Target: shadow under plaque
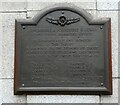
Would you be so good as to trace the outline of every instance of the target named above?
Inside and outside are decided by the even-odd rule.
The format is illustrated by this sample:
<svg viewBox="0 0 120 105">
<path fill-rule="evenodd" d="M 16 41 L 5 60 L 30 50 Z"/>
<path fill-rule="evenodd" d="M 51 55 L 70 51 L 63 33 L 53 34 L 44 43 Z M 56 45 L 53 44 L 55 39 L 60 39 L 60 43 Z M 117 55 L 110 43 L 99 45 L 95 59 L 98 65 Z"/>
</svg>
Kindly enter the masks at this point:
<svg viewBox="0 0 120 105">
<path fill-rule="evenodd" d="M 33 19 L 19 20 L 15 20 L 15 55 L 14 88 L 14 94 L 107 94 L 112 94 L 112 73 L 111 52 L 111 18 L 99 19 L 95 19 L 94 21 L 90 14 L 84 10 L 76 7 L 76 6 L 69 4 L 57 4 L 42 10 Z"/>
</svg>

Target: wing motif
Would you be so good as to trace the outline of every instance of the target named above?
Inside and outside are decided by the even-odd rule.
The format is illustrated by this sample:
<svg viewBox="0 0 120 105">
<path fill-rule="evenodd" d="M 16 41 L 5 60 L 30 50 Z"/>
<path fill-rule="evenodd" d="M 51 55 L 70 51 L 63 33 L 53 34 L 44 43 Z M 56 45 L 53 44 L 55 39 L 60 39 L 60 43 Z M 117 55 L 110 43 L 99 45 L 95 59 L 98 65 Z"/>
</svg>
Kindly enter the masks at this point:
<svg viewBox="0 0 120 105">
<path fill-rule="evenodd" d="M 68 19 L 66 24 L 68 25 L 74 23 L 75 23 L 81 20 L 79 19 L 81 18 L 77 18 L 75 19 Z"/>
<path fill-rule="evenodd" d="M 58 24 L 58 19 L 50 18 L 46 18 L 46 22 L 47 21 L 50 23 L 58 25 L 59 23 Z"/>
</svg>

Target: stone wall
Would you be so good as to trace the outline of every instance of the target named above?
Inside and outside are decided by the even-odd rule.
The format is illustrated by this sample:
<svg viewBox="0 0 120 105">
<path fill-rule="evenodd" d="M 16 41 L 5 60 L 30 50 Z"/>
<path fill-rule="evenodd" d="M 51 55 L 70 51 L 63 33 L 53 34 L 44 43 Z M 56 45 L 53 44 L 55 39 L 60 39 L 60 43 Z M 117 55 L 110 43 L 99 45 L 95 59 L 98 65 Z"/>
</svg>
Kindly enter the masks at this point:
<svg viewBox="0 0 120 105">
<path fill-rule="evenodd" d="M 2 0 L 4 1 L 0 1 L 0 104 L 3 103 L 118 103 L 118 100 L 120 100 L 118 96 L 119 91 L 118 90 L 118 82 L 120 85 L 120 75 L 118 75 L 118 15 L 119 11 L 118 0 L 99 0 L 101 1 L 95 0 L 45 0 L 34 0 L 20 0 L 22 2 L 18 2 L 19 0 L 13 0 L 12 2 L 9 0 Z M 93 17 L 93 18 L 110 17 L 112 21 L 112 67 L 113 75 L 112 73 L 113 87 L 113 95 L 14 95 L 13 90 L 14 70 L 14 47 L 15 27 L 15 19 L 30 18 L 34 17 L 37 13 L 40 10 L 46 7 L 59 2 L 67 2 L 75 4 L 75 5 L 84 9 L 90 13 Z"/>
</svg>

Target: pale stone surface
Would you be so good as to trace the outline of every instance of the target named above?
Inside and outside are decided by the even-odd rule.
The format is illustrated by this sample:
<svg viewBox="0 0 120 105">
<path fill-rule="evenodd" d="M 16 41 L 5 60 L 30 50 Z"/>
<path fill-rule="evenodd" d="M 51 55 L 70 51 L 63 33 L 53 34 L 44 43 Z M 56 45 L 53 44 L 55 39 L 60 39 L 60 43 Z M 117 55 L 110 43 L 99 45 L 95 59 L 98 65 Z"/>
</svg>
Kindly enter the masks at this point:
<svg viewBox="0 0 120 105">
<path fill-rule="evenodd" d="M 3 31 L 2 38 L 2 69 L 0 71 L 2 76 L 0 77 L 3 78 L 13 78 L 14 74 L 14 46 L 15 30 L 15 19 L 20 18 L 26 18 L 26 14 L 24 13 L 4 13 L 0 16 L 2 16 L 2 33 Z"/>
<path fill-rule="evenodd" d="M 119 0 L 97 0 L 97 10 L 108 10 L 106 11 L 113 10 L 120 10 L 120 5 Z"/>
<path fill-rule="evenodd" d="M 118 54 L 118 76 L 120 79 L 120 51 Z M 119 46 L 120 46 L 120 45 L 119 44 Z"/>
<path fill-rule="evenodd" d="M 39 11 L 28 11 L 27 14 L 27 18 L 31 18 L 31 19 L 39 13 Z M 90 14 L 91 14 L 93 18 L 96 18 L 96 10 L 85 10 Z"/>
<path fill-rule="evenodd" d="M 1 103 L 26 103 L 26 96 L 25 95 L 21 95 L 17 96 L 19 95 L 14 95 L 13 89 L 14 91 L 13 86 L 13 79 L 4 79 L 0 80 L 1 85 L 0 83 L 0 93 L 1 91 L 0 97 L 2 97 L 1 101 L 3 102 Z"/>
<path fill-rule="evenodd" d="M 5 1 L 1 1 L 0 4 L 0 12 L 4 12 L 17 11 L 27 11 L 26 7 L 27 9 L 27 4 L 26 0 L 23 0 L 18 2 L 18 0 L 17 0 L 13 2 L 14 1 L 11 2 L 10 0 L 7 2 L 4 0 Z"/>
<path fill-rule="evenodd" d="M 112 36 L 112 74 L 113 72 L 112 76 L 114 77 L 118 77 L 118 12 L 116 11 L 97 11 L 96 17 L 97 16 L 99 18 L 106 18 L 104 17 L 108 18 L 107 17 L 111 18 L 111 28 L 112 34 L 111 32 Z"/>
<path fill-rule="evenodd" d="M 43 0 L 45 1 L 41 0 L 37 1 L 39 0 L 27 0 L 27 10 L 40 10 L 48 6 L 59 3 L 70 3 L 74 4 L 79 7 L 86 9 L 96 9 L 96 0 L 90 0 L 92 1 L 86 0 L 51 0 L 47 1 L 49 0 Z"/>
<path fill-rule="evenodd" d="M 120 79 L 119 77 L 118 84 L 118 103 L 120 103 Z"/>
<path fill-rule="evenodd" d="M 2 19 L 0 14 L 0 52 L 2 52 Z M 0 78 L 2 76 L 1 72 L 2 68 L 2 62 L 0 62 Z M 2 54 L 0 54 L 0 61 L 2 61 Z M 1 80 L 0 82 L 1 84 Z"/>
<path fill-rule="evenodd" d="M 2 2 L 0 2 L 0 9 L 2 8 Z M 2 10 L 0 10 L 0 11 L 1 11 Z"/>
<path fill-rule="evenodd" d="M 113 95 L 102 95 L 101 98 L 101 103 L 118 103 L 118 79 L 113 79 Z"/>
<path fill-rule="evenodd" d="M 2 104 L 2 87 L 0 84 L 0 100 L 0 105 Z M 0 78 L 0 83 L 1 84 L 2 84 L 2 80 Z"/>
<path fill-rule="evenodd" d="M 99 96 L 98 95 L 94 96 L 95 95 L 90 96 L 86 95 L 39 95 L 35 96 L 35 95 L 30 96 L 32 95 L 27 95 L 27 103 L 99 103 Z"/>
<path fill-rule="evenodd" d="M 120 36 L 119 34 L 118 36 L 118 53 L 119 51 L 118 56 L 118 69 L 119 67 L 118 77 L 120 77 Z M 120 34 L 120 12 L 118 12 L 118 33 Z"/>
</svg>

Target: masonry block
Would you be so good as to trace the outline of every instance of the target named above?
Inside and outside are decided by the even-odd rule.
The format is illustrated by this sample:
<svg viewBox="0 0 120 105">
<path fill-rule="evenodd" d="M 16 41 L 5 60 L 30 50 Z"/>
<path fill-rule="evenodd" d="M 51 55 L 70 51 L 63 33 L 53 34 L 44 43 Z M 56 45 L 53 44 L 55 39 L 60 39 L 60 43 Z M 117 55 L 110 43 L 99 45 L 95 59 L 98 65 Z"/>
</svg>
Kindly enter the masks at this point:
<svg viewBox="0 0 120 105">
<path fill-rule="evenodd" d="M 96 96 L 94 95 L 90 96 L 86 95 L 36 95 L 38 96 L 32 95 L 27 95 L 27 103 L 99 103 L 99 97 L 97 94 Z"/>
<path fill-rule="evenodd" d="M 8 0 L 7 2 L 4 0 L 2 0 L 0 3 L 0 12 L 12 12 L 10 11 L 15 12 L 19 11 L 17 12 L 22 11 L 27 11 L 27 10 L 26 7 L 27 9 L 27 4 L 26 0 L 20 0 L 22 1 L 16 0 L 12 0 L 14 1 Z"/>
<path fill-rule="evenodd" d="M 0 52 L 2 52 L 2 18 L 0 13 Z M 0 78 L 2 76 L 2 72 L 1 74 L 2 68 L 2 54 L 0 54 L 0 62 L 1 60 L 0 65 Z"/>
<path fill-rule="evenodd" d="M 115 10 L 120 10 L 120 5 L 119 7 L 120 3 L 119 5 L 119 0 L 97 0 L 97 10 L 104 10 L 108 11 Z"/>
<path fill-rule="evenodd" d="M 13 89 L 14 91 L 13 86 L 13 79 L 0 79 L 0 84 L 1 82 L 0 87 L 0 94 L 1 92 L 0 97 L 1 98 L 0 101 L 1 103 L 0 104 L 3 103 L 26 103 L 26 96 L 25 95 L 21 95 L 17 96 L 19 95 L 14 95 Z"/>
<path fill-rule="evenodd" d="M 47 7 L 48 6 L 58 3 L 64 3 L 62 2 L 66 3 L 70 3 L 75 4 L 75 5 L 84 9 L 96 9 L 96 0 L 90 0 L 92 1 L 86 0 L 49 0 L 51 1 L 46 0 L 42 1 L 44 0 L 39 0 L 39 2 L 36 0 L 27 0 L 27 10 L 40 10 Z"/>
</svg>

